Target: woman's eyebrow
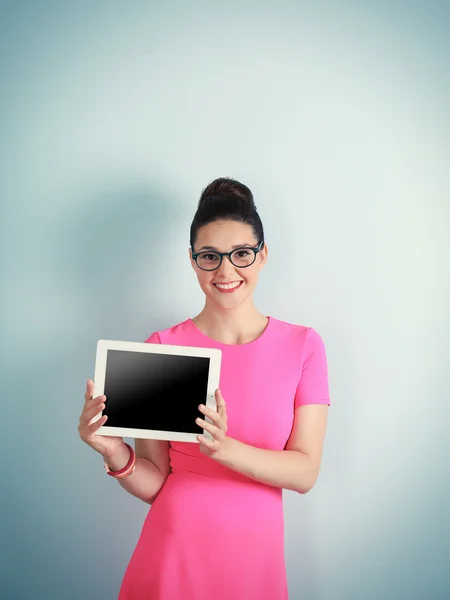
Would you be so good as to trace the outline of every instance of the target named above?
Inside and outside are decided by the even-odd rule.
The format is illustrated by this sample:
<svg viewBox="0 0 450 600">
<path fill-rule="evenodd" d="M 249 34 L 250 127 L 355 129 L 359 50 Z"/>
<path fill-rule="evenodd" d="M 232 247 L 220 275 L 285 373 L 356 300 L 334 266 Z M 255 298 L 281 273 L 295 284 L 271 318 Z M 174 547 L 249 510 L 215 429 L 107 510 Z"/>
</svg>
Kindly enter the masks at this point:
<svg viewBox="0 0 450 600">
<path fill-rule="evenodd" d="M 239 247 L 251 247 L 251 244 L 247 243 L 242 243 L 244 244 L 238 244 L 233 246 L 232 249 L 235 249 Z M 201 250 L 205 249 L 206 250 L 214 250 L 218 251 L 218 248 L 211 246 L 203 246 L 199 249 Z"/>
</svg>

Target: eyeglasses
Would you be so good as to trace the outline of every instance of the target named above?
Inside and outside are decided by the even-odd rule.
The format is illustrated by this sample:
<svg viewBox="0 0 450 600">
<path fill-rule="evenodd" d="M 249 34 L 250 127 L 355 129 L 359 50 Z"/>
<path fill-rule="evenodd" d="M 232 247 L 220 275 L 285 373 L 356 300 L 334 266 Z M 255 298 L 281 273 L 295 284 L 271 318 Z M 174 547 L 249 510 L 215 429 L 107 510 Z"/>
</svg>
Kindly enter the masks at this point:
<svg viewBox="0 0 450 600">
<path fill-rule="evenodd" d="M 257 247 L 242 247 L 232 251 L 223 253 L 212 251 L 205 251 L 194 254 L 192 256 L 199 268 L 206 271 L 212 271 L 218 269 L 222 263 L 223 257 L 227 256 L 233 265 L 239 268 L 245 268 L 250 266 L 255 262 L 257 253 L 261 251 L 264 246 L 264 242 L 262 240 Z"/>
</svg>

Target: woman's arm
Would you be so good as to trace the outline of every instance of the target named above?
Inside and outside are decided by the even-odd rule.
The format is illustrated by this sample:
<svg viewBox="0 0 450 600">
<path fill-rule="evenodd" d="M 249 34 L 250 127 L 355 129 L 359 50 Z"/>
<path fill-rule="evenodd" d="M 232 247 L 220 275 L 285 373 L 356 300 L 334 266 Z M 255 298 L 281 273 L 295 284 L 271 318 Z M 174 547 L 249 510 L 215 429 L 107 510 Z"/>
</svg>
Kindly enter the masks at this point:
<svg viewBox="0 0 450 600">
<path fill-rule="evenodd" d="M 136 467 L 133 473 L 125 478 L 117 480 L 121 486 L 132 495 L 149 504 L 153 503 L 156 497 L 162 488 L 170 472 L 169 449 L 170 445 L 168 441 L 141 439 L 135 439 Z M 130 454 L 128 449 L 123 443 L 112 457 L 105 459 L 112 472 L 122 469 L 128 462 Z"/>
<path fill-rule="evenodd" d="M 284 450 L 269 450 L 257 448 L 226 436 L 221 447 L 213 456 L 214 460 L 227 467 L 259 482 L 281 488 L 285 488 L 303 494 L 311 490 L 317 479 L 320 468 L 328 414 L 328 405 L 320 404 L 298 406 L 295 410 L 293 426 L 290 437 Z"/>
</svg>

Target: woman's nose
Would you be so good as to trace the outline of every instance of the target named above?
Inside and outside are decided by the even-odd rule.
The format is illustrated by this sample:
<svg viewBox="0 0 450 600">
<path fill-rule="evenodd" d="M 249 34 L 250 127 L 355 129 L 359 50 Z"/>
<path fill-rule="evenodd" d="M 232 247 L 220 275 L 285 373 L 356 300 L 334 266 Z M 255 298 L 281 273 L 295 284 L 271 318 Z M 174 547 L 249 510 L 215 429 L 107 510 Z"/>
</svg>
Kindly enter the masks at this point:
<svg viewBox="0 0 450 600">
<path fill-rule="evenodd" d="M 235 268 L 230 259 L 230 257 L 226 256 L 224 256 L 222 260 L 220 267 L 215 271 L 218 272 L 223 276 L 230 274 L 235 274 L 236 272 Z"/>
</svg>

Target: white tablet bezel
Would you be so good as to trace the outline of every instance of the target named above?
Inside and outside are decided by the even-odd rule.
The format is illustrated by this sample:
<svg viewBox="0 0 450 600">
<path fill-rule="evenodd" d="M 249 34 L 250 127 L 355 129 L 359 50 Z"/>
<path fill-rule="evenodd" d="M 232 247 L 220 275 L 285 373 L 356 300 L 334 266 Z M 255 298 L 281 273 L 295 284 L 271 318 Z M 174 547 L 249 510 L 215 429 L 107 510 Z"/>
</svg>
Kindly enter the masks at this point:
<svg viewBox="0 0 450 600">
<path fill-rule="evenodd" d="M 97 345 L 94 381 L 94 398 L 104 394 L 108 350 L 118 350 L 130 352 L 165 354 L 210 358 L 210 362 L 206 398 L 199 398 L 198 404 L 202 403 L 213 410 L 217 410 L 215 395 L 215 390 L 219 387 L 220 371 L 222 353 L 221 349 L 192 347 L 176 345 L 110 340 L 98 340 Z M 211 441 L 212 437 L 209 432 L 203 429 L 199 433 L 179 432 L 113 427 L 105 425 L 100 427 L 96 432 L 98 435 L 173 441 L 194 442 L 199 443 L 196 436 L 201 434 Z M 90 421 L 91 424 L 100 419 L 103 413 L 101 412 Z M 199 412 L 199 417 L 211 423 L 211 419 Z"/>
</svg>

